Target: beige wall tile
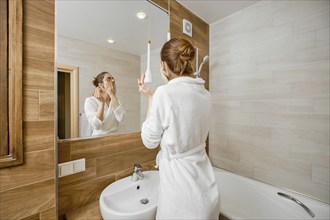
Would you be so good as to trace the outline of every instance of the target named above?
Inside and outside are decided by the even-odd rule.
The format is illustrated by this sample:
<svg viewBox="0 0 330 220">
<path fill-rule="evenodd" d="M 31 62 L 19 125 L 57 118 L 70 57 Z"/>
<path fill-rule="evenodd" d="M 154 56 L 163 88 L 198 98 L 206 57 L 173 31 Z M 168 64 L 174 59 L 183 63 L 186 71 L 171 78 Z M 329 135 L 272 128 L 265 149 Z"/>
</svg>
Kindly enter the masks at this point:
<svg viewBox="0 0 330 220">
<path fill-rule="evenodd" d="M 329 137 L 329 16 L 329 1 L 276 1 L 271 0 L 259 2 L 211 25 L 210 30 L 210 91 L 212 95 L 214 112 L 212 116 L 213 120 L 209 137 L 209 151 L 212 164 L 229 171 L 275 185 L 303 193 L 329 203 Z"/>
<path fill-rule="evenodd" d="M 329 1 L 327 6 L 324 2 L 322 2 L 327 8 L 323 9 L 325 10 L 321 12 L 318 14 L 314 14 L 310 16 L 305 17 L 301 19 L 299 19 L 293 22 L 293 28 L 294 34 L 298 34 L 309 31 L 320 29 L 324 28 L 329 27 L 329 22 L 330 24 L 329 18 L 330 14 L 329 13 Z"/>
<path fill-rule="evenodd" d="M 321 184 L 327 187 L 329 187 L 330 175 L 328 171 L 329 171 L 329 168 L 327 167 L 323 167 L 315 165 L 313 165 L 312 170 L 312 181 L 318 184 Z"/>
<path fill-rule="evenodd" d="M 317 114 L 321 114 L 325 115 L 329 114 L 329 97 L 327 98 L 318 98 L 314 99 L 314 113 Z"/>
</svg>

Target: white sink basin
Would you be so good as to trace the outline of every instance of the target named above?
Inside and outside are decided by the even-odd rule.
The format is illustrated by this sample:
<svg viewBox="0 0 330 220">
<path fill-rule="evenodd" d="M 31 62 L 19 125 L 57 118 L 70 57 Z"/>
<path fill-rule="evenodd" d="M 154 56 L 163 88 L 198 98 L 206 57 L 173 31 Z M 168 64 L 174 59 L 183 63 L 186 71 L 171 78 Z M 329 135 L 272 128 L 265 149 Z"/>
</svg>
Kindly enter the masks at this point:
<svg viewBox="0 0 330 220">
<path fill-rule="evenodd" d="M 144 178 L 135 182 L 131 181 L 131 176 L 121 179 L 111 184 L 104 189 L 101 194 L 99 201 L 101 212 L 103 219 L 155 219 L 158 200 L 159 178 L 158 171 L 144 171 Z"/>
</svg>

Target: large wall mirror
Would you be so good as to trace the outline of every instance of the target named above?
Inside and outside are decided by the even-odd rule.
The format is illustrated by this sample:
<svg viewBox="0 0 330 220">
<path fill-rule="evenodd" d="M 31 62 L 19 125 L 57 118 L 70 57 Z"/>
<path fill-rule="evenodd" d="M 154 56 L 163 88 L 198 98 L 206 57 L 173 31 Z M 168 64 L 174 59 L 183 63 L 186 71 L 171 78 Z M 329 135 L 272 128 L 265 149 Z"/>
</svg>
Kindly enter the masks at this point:
<svg viewBox="0 0 330 220">
<path fill-rule="evenodd" d="M 140 103 L 145 101 L 138 92 L 137 80 L 146 69 L 147 57 L 147 44 L 150 37 L 151 43 L 151 67 L 155 79 L 151 87 L 155 87 L 161 83 L 159 68 L 159 53 L 162 46 L 166 41 L 169 24 L 169 17 L 166 10 L 150 1 L 142 0 L 136 1 L 81 1 L 76 0 L 72 1 L 56 1 L 56 66 L 58 98 L 57 102 L 58 110 L 58 139 L 94 138 L 99 136 L 91 136 L 92 131 L 84 107 L 86 98 L 91 97 L 95 89 L 92 81 L 101 71 L 107 71 L 114 77 L 116 85 L 116 96 L 122 104 L 126 112 L 116 131 L 105 135 L 139 131 L 147 109 Z M 139 19 L 137 15 L 141 12 L 145 13 L 145 19 Z"/>
</svg>

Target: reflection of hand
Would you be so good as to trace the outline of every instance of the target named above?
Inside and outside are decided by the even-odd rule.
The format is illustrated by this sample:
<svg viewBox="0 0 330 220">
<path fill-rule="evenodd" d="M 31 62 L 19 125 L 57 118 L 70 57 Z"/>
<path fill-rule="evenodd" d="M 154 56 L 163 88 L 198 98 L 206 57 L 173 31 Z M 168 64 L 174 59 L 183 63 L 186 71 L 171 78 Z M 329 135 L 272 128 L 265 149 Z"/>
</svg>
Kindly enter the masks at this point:
<svg viewBox="0 0 330 220">
<path fill-rule="evenodd" d="M 148 97 L 152 97 L 154 93 L 153 91 L 144 84 L 145 75 L 143 74 L 140 79 L 138 79 L 139 92 L 144 95 Z"/>
<path fill-rule="evenodd" d="M 108 89 L 107 87 L 107 93 L 108 93 L 110 97 L 116 96 L 116 85 L 114 80 L 111 84 L 110 82 Z"/>
<path fill-rule="evenodd" d="M 99 100 L 101 102 L 105 102 L 106 100 L 107 94 L 108 93 L 104 92 L 104 90 L 103 86 L 98 86 L 97 88 L 96 86 L 93 96 Z"/>
</svg>

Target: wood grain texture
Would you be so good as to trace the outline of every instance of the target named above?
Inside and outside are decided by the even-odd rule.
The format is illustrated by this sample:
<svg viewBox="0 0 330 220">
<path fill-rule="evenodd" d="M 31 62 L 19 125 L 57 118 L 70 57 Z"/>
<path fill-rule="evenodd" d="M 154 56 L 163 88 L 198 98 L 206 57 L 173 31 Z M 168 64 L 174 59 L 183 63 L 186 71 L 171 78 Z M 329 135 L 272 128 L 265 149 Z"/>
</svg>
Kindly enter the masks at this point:
<svg viewBox="0 0 330 220">
<path fill-rule="evenodd" d="M 139 149 L 131 150 L 119 153 L 101 157 L 97 158 L 97 175 L 100 176 L 106 175 L 108 174 L 117 172 L 128 168 L 133 168 L 135 163 L 136 164 L 137 163 L 141 164 L 155 159 L 159 149 L 156 149 L 152 150 L 145 148 L 141 148 L 143 149 Z"/>
<path fill-rule="evenodd" d="M 40 117 L 39 111 L 40 105 L 39 98 L 40 90 L 54 91 L 54 1 L 50 0 L 45 1 L 40 0 L 36 1 L 23 1 L 23 89 L 23 135 L 24 153 L 26 157 L 24 165 L 10 168 L 1 169 L 0 174 L 0 219 L 56 219 L 55 182 L 55 169 L 54 120 L 47 116 L 44 121 L 39 121 Z M 33 47 L 34 58 L 28 58 L 29 51 L 25 49 Z M 47 106 L 51 107 L 54 100 L 47 99 Z M 47 56 L 49 60 L 42 59 Z M 47 32 L 51 34 L 41 34 Z"/>
<path fill-rule="evenodd" d="M 58 186 L 59 188 L 59 215 L 63 215 L 75 210 L 97 200 L 99 195 L 106 186 L 116 180 L 131 175 L 132 170 L 134 163 L 140 163 L 144 170 L 154 169 L 156 154 L 159 149 L 152 150 L 146 149 L 143 145 L 140 132 L 109 136 L 101 137 L 103 138 L 81 140 L 59 141 L 58 145 L 59 153 L 58 161 L 66 162 L 69 160 L 84 158 L 86 159 L 86 170 L 83 172 L 59 178 Z"/>
<path fill-rule="evenodd" d="M 1 93 L 0 102 L 0 138 L 1 142 L 0 147 L 0 157 L 3 156 L 8 155 L 9 151 L 8 140 L 8 129 L 9 131 L 8 122 L 8 65 L 8 32 L 7 5 L 8 1 L 1 1 L 0 4 L 0 36 L 1 40 L 0 45 L 0 52 L 1 56 L 0 65 L 0 95 Z"/>
<path fill-rule="evenodd" d="M 39 119 L 41 120 L 45 120 L 54 121 L 54 114 L 55 116 L 54 109 L 54 98 L 55 98 L 54 94 L 54 90 L 40 90 L 39 97 L 40 102 L 39 103 L 39 110 L 40 114 Z"/>
<path fill-rule="evenodd" d="M 210 90 L 213 96 L 213 101 L 215 112 L 213 127 L 210 132 L 210 157 L 213 164 L 229 171 L 258 180 L 305 194 L 329 203 L 329 106 L 329 10 L 329 1 L 261 1 L 233 15 L 211 24 L 210 48 L 211 58 Z"/>
<path fill-rule="evenodd" d="M 55 195 L 54 178 L 48 180 L 28 185 L 10 190 L 4 191 L 0 193 L 1 200 L 0 201 L 1 219 L 18 219 L 30 216 L 42 211 L 43 211 L 55 206 Z"/>
<path fill-rule="evenodd" d="M 100 210 L 99 205 L 99 201 L 96 201 L 89 204 L 75 210 L 67 214 L 66 217 L 67 220 L 75 220 L 79 219 L 84 220 L 82 219 L 95 220 L 103 220 Z"/>
<path fill-rule="evenodd" d="M 0 192 L 14 188 L 32 183 L 47 180 L 45 179 L 55 178 L 54 167 L 54 149 L 50 149 L 51 150 L 29 152 L 29 153 L 24 154 L 25 160 L 24 165 L 12 167 L 11 169 L 7 169 L 1 170 L 0 175 L 1 184 L 0 187 Z"/>
<path fill-rule="evenodd" d="M 54 149 L 54 121 L 24 121 L 23 125 L 24 133 L 23 137 L 24 149 L 25 152 L 35 151 L 42 150 L 50 149 Z"/>
<path fill-rule="evenodd" d="M 1 104 L 6 105 L 4 110 L 9 114 L 5 115 L 1 114 L 1 128 L 9 131 L 0 134 L 9 136 L 4 137 L 5 144 L 1 146 L 7 154 L 1 153 L 0 162 L 0 168 L 8 167 L 18 165 L 23 163 L 22 122 L 22 69 L 23 43 L 22 36 L 23 18 L 22 1 L 18 0 L 16 1 L 9 1 L 5 4 L 1 4 L 2 10 L 8 10 L 7 12 L 8 17 L 4 18 L 7 22 L 2 22 L 2 26 L 9 25 L 3 30 L 7 36 L 2 47 L 8 47 L 3 55 L 6 55 L 5 61 L 5 65 L 8 65 L 1 74 L 7 75 L 1 80 L 4 87 L 3 93 L 8 97 L 1 99 Z"/>
<path fill-rule="evenodd" d="M 58 198 L 58 214 L 61 215 L 88 204 L 94 202 L 98 200 L 101 193 L 104 188 L 116 180 L 113 174 L 110 175 L 104 176 L 88 181 L 65 188 L 59 189 Z"/>
<path fill-rule="evenodd" d="M 24 90 L 23 98 L 23 102 L 25 103 L 24 107 L 23 116 L 23 120 L 26 121 L 38 121 L 39 119 L 39 91 L 37 90 L 26 90 L 28 89 Z"/>
<path fill-rule="evenodd" d="M 71 152 L 71 159 L 87 158 L 86 159 L 99 157 L 134 149 L 139 148 L 144 148 L 143 144 L 141 139 L 140 132 L 134 132 L 132 133 L 115 135 L 102 137 L 95 139 L 91 139 L 72 141 L 70 142 Z"/>
<path fill-rule="evenodd" d="M 40 215 L 40 220 L 54 220 L 58 219 L 55 217 L 57 216 L 56 209 L 57 208 L 53 207 L 44 211 L 40 212 L 39 217 Z"/>
</svg>

